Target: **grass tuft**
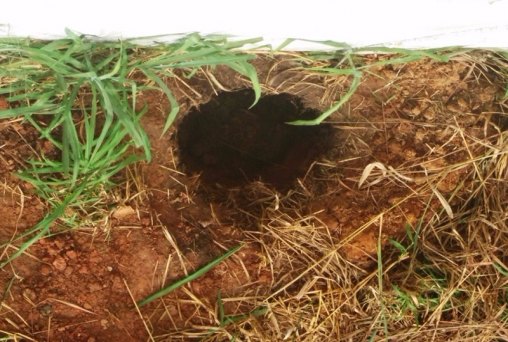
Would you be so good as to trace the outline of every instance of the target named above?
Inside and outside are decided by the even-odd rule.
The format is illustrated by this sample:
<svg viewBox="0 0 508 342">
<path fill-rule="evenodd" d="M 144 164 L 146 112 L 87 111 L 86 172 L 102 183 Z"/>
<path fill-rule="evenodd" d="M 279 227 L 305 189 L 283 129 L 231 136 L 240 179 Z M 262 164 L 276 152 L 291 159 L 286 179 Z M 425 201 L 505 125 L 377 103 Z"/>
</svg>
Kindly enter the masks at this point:
<svg viewBox="0 0 508 342">
<path fill-rule="evenodd" d="M 72 218 L 64 218 L 64 213 L 77 211 L 86 214 L 87 206 L 97 202 L 101 192 L 114 186 L 113 177 L 128 166 L 142 160 L 151 161 L 150 143 L 140 121 L 147 108 L 137 102 L 139 92 L 146 90 L 160 90 L 166 95 L 171 105 L 162 134 L 170 128 L 179 111 L 179 105 L 166 83 L 169 78 L 173 77 L 176 70 L 182 70 L 191 75 L 204 67 L 227 66 L 250 80 L 255 93 L 254 105 L 262 94 L 256 71 L 250 63 L 254 55 L 235 51 L 239 47 L 260 41 L 256 39 L 240 41 L 230 41 L 224 37 L 204 37 L 194 34 L 183 37 L 173 43 L 142 50 L 128 41 L 110 42 L 99 42 L 69 31 L 66 38 L 53 41 L 34 41 L 26 39 L 0 39 L 0 96 L 5 96 L 11 108 L 0 110 L 0 119 L 22 118 L 36 128 L 41 138 L 53 146 L 52 155 L 42 155 L 28 161 L 26 169 L 19 173 L 19 177 L 35 186 L 37 192 L 50 206 L 50 212 L 41 222 L 17 238 L 25 238 L 31 234 L 35 234 L 23 243 L 21 248 L 10 257 L 3 261 L 2 266 L 23 253 L 28 247 L 48 233 L 52 225 L 60 218 L 76 224 Z M 146 77 L 140 81 L 137 76 L 140 72 Z"/>
</svg>

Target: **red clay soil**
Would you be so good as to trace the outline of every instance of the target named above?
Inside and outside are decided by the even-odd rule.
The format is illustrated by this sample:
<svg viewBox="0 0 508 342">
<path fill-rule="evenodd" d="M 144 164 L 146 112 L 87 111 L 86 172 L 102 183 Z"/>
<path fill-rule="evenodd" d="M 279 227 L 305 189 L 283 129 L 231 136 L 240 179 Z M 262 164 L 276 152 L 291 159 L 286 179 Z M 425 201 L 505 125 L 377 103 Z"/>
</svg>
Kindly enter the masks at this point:
<svg viewBox="0 0 508 342">
<path fill-rule="evenodd" d="M 271 286 L 288 270 L 282 264 L 273 273 L 260 245 L 247 238 L 250 232 L 258 232 L 264 221 L 263 192 L 251 193 L 249 185 L 261 180 L 274 193 L 286 198 L 286 209 L 292 200 L 300 206 L 291 210 L 314 217 L 315 223 L 327 226 L 332 238 L 343 244 L 341 251 L 352 262 L 367 269 L 374 262 L 377 243 L 404 236 L 406 228 L 443 207 L 429 192 L 411 196 L 426 184 L 423 176 L 470 158 L 463 152 L 454 152 L 467 140 L 489 136 L 488 114 L 497 111 L 494 102 L 499 88 L 482 79 L 471 78 L 468 64 L 424 61 L 397 66 L 378 67 L 365 76 L 359 89 L 348 104 L 322 126 L 301 128 L 284 124 L 296 118 L 311 117 L 328 106 L 347 88 L 347 82 L 332 83 L 322 76 L 303 76 L 292 69 L 292 62 L 264 57 L 255 62 L 266 93 L 284 93 L 285 105 L 274 104 L 272 97 L 249 110 L 252 94 L 247 90 L 217 96 L 204 74 L 186 81 L 192 92 L 176 80 L 168 81 L 182 105 L 182 114 L 168 134 L 160 137 L 169 104 L 161 93 L 147 92 L 139 99 L 149 105 L 143 124 L 151 139 L 154 161 L 139 168 L 146 200 L 115 203 L 103 225 L 83 227 L 40 240 L 23 255 L 0 271 L 0 288 L 4 290 L 0 315 L 0 329 L 24 334 L 38 341 L 146 341 L 150 334 L 160 340 L 192 340 L 192 336 L 180 333 L 201 326 L 216 327 L 215 312 L 206 311 L 217 301 L 220 290 L 222 298 L 262 297 L 276 290 Z M 46 148 L 27 124 L 0 121 L 0 236 L 3 243 L 37 223 L 48 210 L 28 186 L 14 175 L 29 157 Z M 133 304 L 246 240 L 246 245 L 235 255 L 196 281 L 138 310 Z M 365 167 L 374 162 L 404 170 L 412 182 L 384 177 L 381 187 L 371 183 L 381 174 L 372 175 L 359 187 L 359 180 Z M 452 168 L 437 181 L 438 191 L 444 195 L 452 193 L 469 169 Z M 226 68 L 217 68 L 214 73 L 217 82 L 230 89 L 245 88 L 247 84 Z M 231 300 L 225 305 L 226 313 L 245 313 L 255 308 L 255 304 Z M 3 257 L 12 254 L 19 242 L 4 249 Z M 453 130 L 459 125 L 467 133 L 464 139 Z M 481 146 L 475 145 L 470 153 L 481 154 Z M 357 235 L 350 236 L 352 231 L 363 226 Z M 275 122 L 269 121 L 276 113 L 281 113 Z M 456 195 L 457 204 L 466 195 Z M 9 105 L 1 97 L 0 107 Z M 195 104 L 204 104 L 199 113 Z M 377 215 L 386 211 L 381 221 Z"/>
</svg>

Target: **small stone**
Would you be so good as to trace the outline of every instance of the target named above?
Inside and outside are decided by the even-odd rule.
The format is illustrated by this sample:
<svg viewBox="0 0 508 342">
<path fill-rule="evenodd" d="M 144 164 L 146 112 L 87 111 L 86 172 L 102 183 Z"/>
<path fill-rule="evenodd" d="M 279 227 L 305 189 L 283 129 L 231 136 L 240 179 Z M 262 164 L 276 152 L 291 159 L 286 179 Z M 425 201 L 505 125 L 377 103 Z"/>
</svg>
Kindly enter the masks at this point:
<svg viewBox="0 0 508 342">
<path fill-rule="evenodd" d="M 463 178 L 463 175 L 464 171 L 462 170 L 456 170 L 458 171 L 453 171 L 449 173 L 437 184 L 437 188 L 440 192 L 445 193 L 449 193 L 456 189 L 456 188 L 460 182 Z"/>
<path fill-rule="evenodd" d="M 136 214 L 136 211 L 130 206 L 119 206 L 113 211 L 112 216 L 114 218 L 118 220 L 121 220 L 128 217 Z"/>
<path fill-rule="evenodd" d="M 327 215 L 322 218 L 321 219 L 324 224 L 330 229 L 334 229 L 338 228 L 338 222 L 336 218 L 331 215 Z"/>
<path fill-rule="evenodd" d="M 179 313 L 176 307 L 174 306 L 168 306 L 166 309 L 168 313 L 171 317 L 174 317 L 178 315 Z"/>
<path fill-rule="evenodd" d="M 390 153 L 395 154 L 399 154 L 402 149 L 402 146 L 398 143 L 392 142 L 394 143 L 390 143 L 389 146 Z"/>
<path fill-rule="evenodd" d="M 81 274 L 89 274 L 89 270 L 87 266 L 84 266 L 82 267 L 77 271 Z"/>
<path fill-rule="evenodd" d="M 48 254 L 51 256 L 54 256 L 59 254 L 59 252 L 58 248 L 52 247 L 54 246 L 47 245 L 46 249 Z"/>
<path fill-rule="evenodd" d="M 125 290 L 125 286 L 122 280 L 119 276 L 115 276 L 113 279 L 111 287 L 112 290 L 117 292 L 121 292 Z"/>
<path fill-rule="evenodd" d="M 89 259 L 90 263 L 95 263 L 97 264 L 101 262 L 102 261 L 102 257 L 100 255 L 97 251 L 92 251 L 89 256 Z"/>
<path fill-rule="evenodd" d="M 73 268 L 71 267 L 67 267 L 64 272 L 64 273 L 66 276 L 70 276 L 73 272 Z"/>
<path fill-rule="evenodd" d="M 101 284 L 97 283 L 92 283 L 88 285 L 89 290 L 92 292 L 94 292 L 102 290 L 102 288 Z"/>
<path fill-rule="evenodd" d="M 54 146 L 50 141 L 46 140 L 42 142 L 42 149 L 45 154 L 47 154 L 51 152 L 53 150 Z"/>
<path fill-rule="evenodd" d="M 50 275 L 52 271 L 51 267 L 50 267 L 47 265 L 43 265 L 42 267 L 41 265 L 40 271 L 41 275 L 46 276 Z"/>
<path fill-rule="evenodd" d="M 456 104 L 455 103 L 451 103 L 447 105 L 446 108 L 453 113 L 460 113 L 461 111 L 460 107 Z"/>
<path fill-rule="evenodd" d="M 84 303 L 83 306 L 84 308 L 88 310 L 92 310 L 93 307 L 88 303 Z"/>
<path fill-rule="evenodd" d="M 3 110 L 8 109 L 9 107 L 9 105 L 6 99 L 2 97 L 0 97 L 0 109 Z"/>
<path fill-rule="evenodd" d="M 39 313 L 44 317 L 46 317 L 51 316 L 53 312 L 53 308 L 51 304 L 45 304 L 38 308 Z"/>
<path fill-rule="evenodd" d="M 415 158 L 417 153 L 416 152 L 416 151 L 411 148 L 406 148 L 404 151 L 405 158 L 407 159 L 411 159 Z"/>
<path fill-rule="evenodd" d="M 426 136 L 426 132 L 422 130 L 418 130 L 415 134 L 415 141 L 418 143 L 422 143 Z"/>
<path fill-rule="evenodd" d="M 459 107 L 462 111 L 467 111 L 467 110 L 469 106 L 466 100 L 462 98 L 459 98 L 457 102 L 457 103 Z"/>
<path fill-rule="evenodd" d="M 73 259 L 73 260 L 77 258 L 77 254 L 76 251 L 72 250 L 69 250 L 65 253 L 66 255 L 69 259 Z"/>
<path fill-rule="evenodd" d="M 415 116 L 417 116 L 421 114 L 421 111 L 419 107 L 415 107 L 411 109 L 411 113 Z"/>
<path fill-rule="evenodd" d="M 426 120 L 429 121 L 433 121 L 436 115 L 436 114 L 433 108 L 428 108 L 424 113 L 423 115 Z"/>
<path fill-rule="evenodd" d="M 108 320 L 104 319 L 102 319 L 101 318 L 100 323 L 103 329 L 107 329 L 108 327 L 108 322 L 109 324 Z"/>
<path fill-rule="evenodd" d="M 53 262 L 54 263 L 52 263 L 56 270 L 57 269 L 59 271 L 63 271 L 65 270 L 67 266 L 66 262 L 64 258 L 60 256 L 57 256 Z"/>
<path fill-rule="evenodd" d="M 32 302 L 36 300 L 36 294 L 32 289 L 26 288 L 28 289 L 23 290 L 23 296 Z"/>
<path fill-rule="evenodd" d="M 481 102 L 484 103 L 488 103 L 494 100 L 494 96 L 497 91 L 495 87 L 491 86 L 488 86 L 487 88 L 486 86 L 480 94 L 478 94 Z"/>
<path fill-rule="evenodd" d="M 65 242 L 61 240 L 55 240 L 54 243 L 56 247 L 60 250 L 63 249 L 64 245 L 65 247 Z"/>
</svg>

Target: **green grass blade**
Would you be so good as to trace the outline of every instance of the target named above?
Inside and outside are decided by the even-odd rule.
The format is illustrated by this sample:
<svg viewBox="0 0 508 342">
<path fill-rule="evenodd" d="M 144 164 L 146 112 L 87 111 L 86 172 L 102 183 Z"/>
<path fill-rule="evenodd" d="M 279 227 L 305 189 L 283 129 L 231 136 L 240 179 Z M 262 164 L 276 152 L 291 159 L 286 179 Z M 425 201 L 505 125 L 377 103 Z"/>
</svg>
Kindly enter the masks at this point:
<svg viewBox="0 0 508 342">
<path fill-rule="evenodd" d="M 501 274 L 505 277 L 508 277 L 508 267 L 507 267 L 499 261 L 497 261 L 493 263 L 494 268 Z"/>
<path fill-rule="evenodd" d="M 324 112 L 316 118 L 312 120 L 299 120 L 288 122 L 288 124 L 295 125 L 302 125 L 300 126 L 309 125 L 318 125 L 327 118 L 339 109 L 347 102 L 356 91 L 360 83 L 362 75 L 360 72 L 355 72 L 353 75 L 354 77 L 351 85 L 348 91 L 345 95 L 341 97 L 341 99 L 330 108 Z"/>
<path fill-rule="evenodd" d="M 171 107 L 170 113 L 169 113 L 162 131 L 162 135 L 165 134 L 175 120 L 180 108 L 180 107 L 172 92 L 163 80 L 152 71 L 144 68 L 139 68 L 146 76 L 157 84 L 161 89 L 169 100 Z"/>
<path fill-rule="evenodd" d="M 37 234 L 22 244 L 14 254 L 9 257 L 4 261 L 0 265 L 0 269 L 11 262 L 25 252 L 30 246 L 36 242 L 46 234 L 49 230 L 54 221 L 63 215 L 68 204 L 74 202 L 82 192 L 85 187 L 83 183 L 82 185 L 74 190 L 74 192 L 67 196 L 63 202 L 58 206 L 56 207 L 48 214 L 34 227 L 33 231 L 38 231 Z"/>
<path fill-rule="evenodd" d="M 86 139 L 85 143 L 84 158 L 86 160 L 90 160 L 94 144 L 95 132 L 96 128 L 97 110 L 98 110 L 97 105 L 97 92 L 95 87 L 91 87 L 91 95 L 92 95 L 90 112 L 87 112 L 86 108 L 82 108 L 82 112 L 84 113 L 85 139 Z"/>
<path fill-rule="evenodd" d="M 224 321 L 225 316 L 225 312 L 223 303 L 222 298 L 221 291 L 219 288 L 217 301 L 218 307 L 218 312 L 220 325 L 222 326 Z"/>
<path fill-rule="evenodd" d="M 284 49 L 297 40 L 293 38 L 287 38 L 279 45 L 273 50 L 276 51 L 280 51 Z"/>
<path fill-rule="evenodd" d="M 79 90 L 79 85 L 73 88 L 71 94 L 67 97 L 62 105 L 63 129 L 62 144 L 63 142 L 62 157 L 65 172 L 69 171 L 71 161 L 74 163 L 78 162 L 81 158 L 81 153 L 80 144 L 74 121 L 72 114 L 72 108 L 75 100 L 76 100 Z M 76 166 L 73 164 L 73 184 L 77 179 Z"/>
<path fill-rule="evenodd" d="M 244 61 L 244 62 L 231 63 L 226 65 L 237 72 L 249 78 L 251 82 L 255 95 L 255 99 L 251 107 L 251 108 L 257 103 L 261 96 L 261 88 L 258 77 L 256 69 L 248 62 Z"/>
<path fill-rule="evenodd" d="M 221 327 L 225 327 L 231 324 L 233 324 L 237 322 L 242 321 L 252 316 L 254 317 L 258 317 L 263 316 L 268 312 L 268 308 L 263 306 L 260 306 L 247 313 L 243 314 L 235 315 L 231 315 L 225 316 L 221 322 Z"/>
<path fill-rule="evenodd" d="M 202 276 L 216 266 L 221 263 L 239 250 L 243 246 L 239 245 L 227 251 L 226 253 L 207 264 L 196 271 L 190 274 L 186 277 L 177 281 L 166 287 L 150 295 L 136 304 L 141 307 L 161 297 L 166 295 L 180 287 Z"/>
<path fill-rule="evenodd" d="M 164 56 L 164 55 L 150 60 L 139 65 L 139 68 L 148 69 L 160 69 L 173 68 L 179 63 L 189 63 L 189 62 L 199 58 L 203 58 L 207 56 L 214 56 L 222 50 L 216 47 L 212 47 L 210 48 L 204 48 L 194 51 L 182 53 L 175 55 L 173 54 Z"/>
</svg>

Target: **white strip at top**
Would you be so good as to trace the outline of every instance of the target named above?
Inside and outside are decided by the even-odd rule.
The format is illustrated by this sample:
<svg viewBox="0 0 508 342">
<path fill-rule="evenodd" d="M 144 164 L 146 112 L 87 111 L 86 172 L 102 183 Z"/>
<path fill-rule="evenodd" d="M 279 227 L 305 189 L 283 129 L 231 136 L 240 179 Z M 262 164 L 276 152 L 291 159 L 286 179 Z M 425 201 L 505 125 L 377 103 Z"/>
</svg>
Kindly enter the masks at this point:
<svg viewBox="0 0 508 342">
<path fill-rule="evenodd" d="M 508 0 L 396 0 L 374 1 L 367 0 L 345 1 L 322 0 L 289 2 L 272 0 L 234 1 L 219 0 L 211 1 L 123 1 L 91 0 L 83 2 L 57 0 L 49 1 L 27 0 L 17 0 L 3 2 L 0 9 L 0 36 L 8 36 L 52 39 L 65 37 L 65 27 L 75 32 L 112 40 L 152 36 L 145 42 L 170 41 L 176 38 L 173 34 L 197 32 L 204 34 L 221 34 L 244 38 L 262 37 L 265 43 L 276 47 L 287 38 L 301 38 L 288 46 L 286 50 L 323 50 L 323 45 L 310 42 L 327 40 L 345 43 L 353 47 L 384 46 L 410 48 L 428 48 L 452 46 L 495 48 L 508 49 Z"/>
</svg>

